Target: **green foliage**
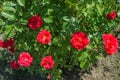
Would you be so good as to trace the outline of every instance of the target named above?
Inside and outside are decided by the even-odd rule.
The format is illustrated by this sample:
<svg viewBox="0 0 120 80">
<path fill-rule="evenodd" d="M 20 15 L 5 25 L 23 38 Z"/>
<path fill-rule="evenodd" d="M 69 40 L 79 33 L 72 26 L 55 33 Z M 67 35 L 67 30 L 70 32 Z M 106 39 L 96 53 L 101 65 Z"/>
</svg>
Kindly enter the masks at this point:
<svg viewBox="0 0 120 80">
<path fill-rule="evenodd" d="M 102 46 L 103 48 L 101 36 L 104 33 L 113 33 L 113 29 L 117 28 L 120 21 L 120 16 L 116 16 L 118 17 L 116 19 L 111 21 L 106 19 L 106 14 L 112 10 L 114 10 L 118 11 L 120 7 L 119 8 L 119 4 L 116 4 L 115 0 L 104 0 L 106 1 L 100 0 L 28 0 L 1 0 L 0 3 L 0 29 L 1 27 L 0 33 L 4 33 L 4 39 L 13 37 L 15 41 L 15 55 L 16 59 L 20 52 L 25 51 L 30 52 L 34 59 L 33 63 L 31 64 L 33 65 L 28 68 L 19 68 L 22 70 L 28 70 L 32 75 L 34 71 L 35 72 L 40 72 L 42 76 L 46 77 L 46 74 L 50 74 L 52 79 L 50 80 L 57 80 L 59 79 L 62 72 L 61 69 L 65 68 L 66 69 L 70 70 L 74 68 L 74 66 L 80 66 L 81 69 L 88 69 L 91 65 L 97 61 L 103 51 Z M 87 48 L 82 51 L 79 51 L 74 49 L 70 46 L 70 42 L 71 34 L 76 31 L 81 31 L 87 33 L 90 41 L 90 43 L 87 47 Z M 50 32 L 52 36 L 51 43 L 48 44 L 50 45 L 42 45 L 37 43 L 36 38 L 37 33 L 43 29 L 47 29 L 45 30 L 51 31 Z M 40 29 L 35 30 L 35 31 L 28 28 L 27 23 L 28 18 L 36 14 L 38 15 L 42 18 L 43 22 L 43 24 Z M 55 64 L 54 68 L 50 70 L 46 70 L 42 68 L 41 68 L 39 64 L 42 57 L 48 55 L 52 55 L 55 62 Z"/>
<path fill-rule="evenodd" d="M 21 6 L 25 6 L 25 0 L 17 0 L 17 3 Z"/>
</svg>

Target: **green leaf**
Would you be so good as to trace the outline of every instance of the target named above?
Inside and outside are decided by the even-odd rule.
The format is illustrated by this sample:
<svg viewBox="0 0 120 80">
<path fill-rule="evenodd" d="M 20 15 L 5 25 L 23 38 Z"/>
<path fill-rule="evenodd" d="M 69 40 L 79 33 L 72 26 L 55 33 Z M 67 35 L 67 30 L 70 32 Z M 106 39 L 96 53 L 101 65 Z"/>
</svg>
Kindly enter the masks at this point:
<svg viewBox="0 0 120 80">
<path fill-rule="evenodd" d="M 68 21 L 69 21 L 71 20 L 67 17 L 69 16 L 65 16 L 64 15 L 63 20 Z"/>
<path fill-rule="evenodd" d="M 89 9 L 93 8 L 95 5 L 94 1 L 92 4 L 86 4 L 86 7 Z"/>
<path fill-rule="evenodd" d="M 51 15 L 50 17 L 44 18 L 44 21 L 47 23 L 52 23 L 53 21 L 53 17 Z"/>
<path fill-rule="evenodd" d="M 3 10 L 6 11 L 10 11 L 15 12 L 16 10 L 12 7 L 3 7 Z"/>
<path fill-rule="evenodd" d="M 33 0 L 36 2 L 40 2 L 40 0 Z"/>
<path fill-rule="evenodd" d="M 21 6 L 25 6 L 25 0 L 17 0 L 17 3 Z"/>
<path fill-rule="evenodd" d="M 87 59 L 88 55 L 86 51 L 85 51 L 83 52 L 82 52 L 80 57 L 78 57 L 79 62 L 80 61 L 85 61 L 83 60 Z"/>
<path fill-rule="evenodd" d="M 76 5 L 77 1 L 75 0 L 66 0 L 64 1 L 65 3 L 69 8 L 77 6 Z"/>
<path fill-rule="evenodd" d="M 5 25 L 4 36 L 7 37 L 13 37 L 14 34 L 13 27 L 12 25 L 7 25 L 6 27 Z"/>
<path fill-rule="evenodd" d="M 16 31 L 21 32 L 23 31 L 23 28 L 20 26 L 16 26 L 15 29 Z"/>
<path fill-rule="evenodd" d="M 94 54 L 94 53 L 90 55 L 90 59 L 89 59 L 91 63 L 96 63 L 97 59 L 99 56 Z"/>
<path fill-rule="evenodd" d="M 62 26 L 63 30 L 65 30 L 69 27 L 67 27 L 69 23 L 67 22 L 63 22 Z"/>
<path fill-rule="evenodd" d="M 101 59 L 101 56 L 95 56 L 96 59 Z"/>
<path fill-rule="evenodd" d="M 120 17 L 120 11 L 118 11 L 117 14 L 118 17 Z"/>
<path fill-rule="evenodd" d="M 0 54 L 0 60 L 1 62 L 3 58 L 4 58 L 2 54 Z"/>
<path fill-rule="evenodd" d="M 88 60 L 84 60 L 86 61 L 82 61 L 80 64 L 80 66 L 81 68 L 86 70 L 86 68 L 87 70 L 90 64 Z"/>
<path fill-rule="evenodd" d="M 56 37 L 54 38 L 53 39 L 54 45 L 56 43 L 57 45 L 59 41 L 60 40 Z"/>
<path fill-rule="evenodd" d="M 104 2 L 101 0 L 100 0 L 96 0 L 100 3 Z"/>
<path fill-rule="evenodd" d="M 53 9 L 48 9 L 46 15 L 50 15 L 53 11 Z"/>
<path fill-rule="evenodd" d="M 104 14 L 103 13 L 103 7 L 97 4 L 96 6 L 100 15 Z"/>
<path fill-rule="evenodd" d="M 10 14 L 6 12 L 1 12 L 1 15 L 6 18 L 10 20 L 15 20 L 15 16 L 12 14 Z"/>
<path fill-rule="evenodd" d="M 4 20 L 0 19 L 0 26 L 3 25 L 3 21 Z"/>
<path fill-rule="evenodd" d="M 16 6 L 16 4 L 10 1 L 5 1 L 3 4 L 4 7 Z"/>
</svg>

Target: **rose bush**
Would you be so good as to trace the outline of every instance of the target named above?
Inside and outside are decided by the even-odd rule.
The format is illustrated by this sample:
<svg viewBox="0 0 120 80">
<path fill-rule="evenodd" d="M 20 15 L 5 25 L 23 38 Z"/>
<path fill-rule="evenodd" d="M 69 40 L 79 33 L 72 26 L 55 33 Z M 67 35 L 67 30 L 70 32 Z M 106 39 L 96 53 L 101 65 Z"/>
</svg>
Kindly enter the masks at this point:
<svg viewBox="0 0 120 80">
<path fill-rule="evenodd" d="M 9 60 L 10 64 L 10 68 L 17 70 L 24 70 L 29 72 L 32 74 L 35 72 L 39 72 L 42 76 L 52 80 L 57 80 L 61 79 L 62 69 L 72 70 L 76 66 L 80 66 L 80 69 L 86 69 L 94 63 L 100 58 L 102 54 L 105 56 L 114 54 L 117 52 L 119 45 L 118 41 L 114 34 L 113 30 L 119 27 L 120 18 L 119 11 L 119 5 L 115 3 L 117 2 L 114 0 L 104 0 L 106 1 L 98 0 L 63 0 L 28 0 L 30 1 L 24 0 L 1 0 L 0 3 L 0 33 L 4 35 L 2 40 L 1 38 L 0 42 L 0 46 L 1 48 L 9 50 L 12 54 L 10 59 Z"/>
</svg>

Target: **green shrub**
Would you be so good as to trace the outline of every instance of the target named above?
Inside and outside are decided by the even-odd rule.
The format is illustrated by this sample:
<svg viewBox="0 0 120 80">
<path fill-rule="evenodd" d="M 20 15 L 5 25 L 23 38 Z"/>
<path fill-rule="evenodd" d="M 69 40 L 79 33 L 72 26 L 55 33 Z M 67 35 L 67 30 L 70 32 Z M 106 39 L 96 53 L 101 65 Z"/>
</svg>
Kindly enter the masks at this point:
<svg viewBox="0 0 120 80">
<path fill-rule="evenodd" d="M 75 66 L 80 66 L 81 69 L 86 69 L 98 60 L 101 56 L 102 55 L 106 56 L 107 55 L 111 55 L 117 52 L 118 47 L 118 43 L 117 39 L 112 35 L 114 35 L 113 30 L 119 27 L 120 17 L 119 4 L 117 4 L 115 0 L 60 0 L 6 0 L 1 0 L 0 3 L 0 33 L 4 35 L 3 40 L 0 41 L 0 46 L 3 48 L 7 48 L 12 54 L 12 58 L 10 61 L 10 67 L 14 69 L 27 70 L 32 74 L 34 72 L 39 72 L 42 76 L 46 77 L 46 74 L 48 74 L 47 78 L 51 78 L 51 80 L 59 80 L 59 78 L 61 78 L 62 69 L 67 69 L 69 70 L 74 69 Z"/>
</svg>

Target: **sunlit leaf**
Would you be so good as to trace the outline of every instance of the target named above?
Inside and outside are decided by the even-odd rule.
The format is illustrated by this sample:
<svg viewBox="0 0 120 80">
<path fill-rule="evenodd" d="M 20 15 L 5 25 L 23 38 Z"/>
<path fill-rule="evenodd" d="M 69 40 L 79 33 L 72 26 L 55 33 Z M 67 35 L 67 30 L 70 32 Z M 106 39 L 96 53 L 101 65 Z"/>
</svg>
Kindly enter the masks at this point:
<svg viewBox="0 0 120 80">
<path fill-rule="evenodd" d="M 25 6 L 25 0 L 17 0 L 17 3 L 21 6 Z"/>
<path fill-rule="evenodd" d="M 3 10 L 6 11 L 10 11 L 15 12 L 16 10 L 12 7 L 3 7 Z"/>
<path fill-rule="evenodd" d="M 1 15 L 6 18 L 10 20 L 15 20 L 15 16 L 12 14 L 10 14 L 6 12 L 1 12 Z"/>
<path fill-rule="evenodd" d="M 90 64 L 88 60 L 84 60 L 86 61 L 82 61 L 80 64 L 80 66 L 81 68 L 86 70 L 86 68 L 87 70 Z"/>
<path fill-rule="evenodd" d="M 103 7 L 97 4 L 96 6 L 100 15 L 102 15 L 103 11 Z"/>
<path fill-rule="evenodd" d="M 4 2 L 3 3 L 4 8 L 5 7 L 16 6 L 16 4 L 11 1 L 6 1 Z"/>
<path fill-rule="evenodd" d="M 80 61 L 85 61 L 83 60 L 87 59 L 88 55 L 86 51 L 85 51 L 83 52 L 82 52 L 78 59 Z"/>
<path fill-rule="evenodd" d="M 53 21 L 53 17 L 51 15 L 50 17 L 44 18 L 44 21 L 47 23 L 52 23 Z"/>
</svg>

